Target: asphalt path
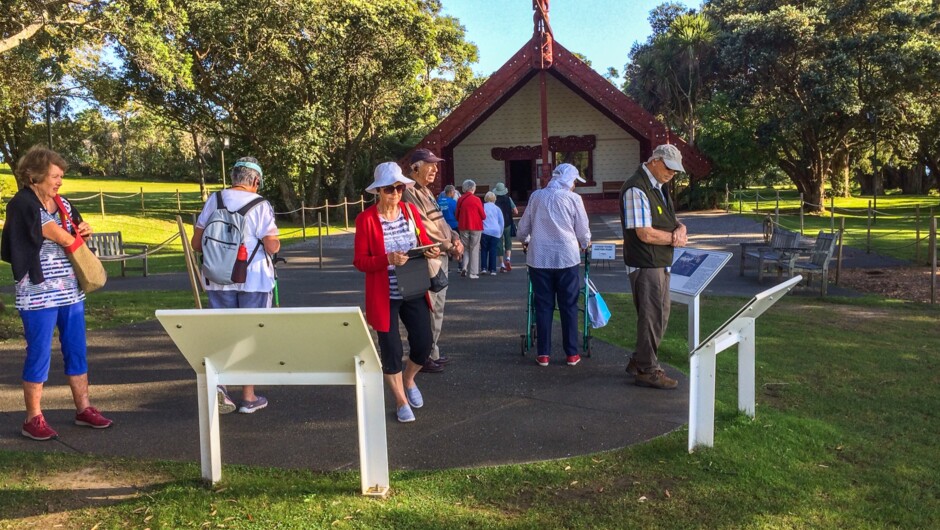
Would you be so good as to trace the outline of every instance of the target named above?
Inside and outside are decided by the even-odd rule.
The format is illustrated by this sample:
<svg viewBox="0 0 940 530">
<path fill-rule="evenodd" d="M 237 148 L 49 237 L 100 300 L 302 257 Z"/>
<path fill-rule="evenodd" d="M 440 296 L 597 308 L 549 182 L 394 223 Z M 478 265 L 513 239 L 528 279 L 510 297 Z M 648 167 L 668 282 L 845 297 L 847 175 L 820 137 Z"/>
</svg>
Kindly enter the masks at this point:
<svg viewBox="0 0 940 530">
<path fill-rule="evenodd" d="M 452 266 L 441 348 L 453 361 L 442 374 L 420 374 L 417 381 L 426 399 L 413 424 L 396 423 L 390 394 L 386 398 L 389 458 L 392 469 L 434 469 L 528 462 L 604 451 L 639 443 L 684 427 L 688 417 L 688 378 L 671 367 L 666 371 L 681 382 L 677 391 L 665 391 L 637 387 L 623 371 L 629 351 L 593 339 L 591 356 L 574 367 L 567 366 L 557 344 L 549 367 L 536 366 L 533 352 L 522 355 L 521 336 L 525 331 L 526 276 L 523 253 L 515 251 L 513 272 L 472 280 L 460 277 Z M 200 461 L 195 375 L 157 322 L 88 333 L 92 402 L 116 423 L 111 429 L 98 431 L 71 424 L 74 414 L 59 355 L 55 352 L 43 401 L 45 418 L 61 434 L 57 440 L 39 443 L 18 434 L 24 417 L 20 380 L 24 343 L 19 339 L 0 344 L 0 449 L 104 455 L 155 460 Z M 232 414 L 221 417 L 223 463 L 328 470 L 359 469 L 354 387 L 279 386 L 257 389 L 271 404 L 253 415 Z M 281 253 L 288 261 L 279 268 L 282 307 L 363 306 L 364 276 L 352 267 L 352 234 L 344 233 L 293 245 Z M 689 228 L 691 247 L 736 252 L 705 293 L 750 297 L 774 283 L 758 284 L 754 273 L 738 276 L 738 243 L 760 239 L 760 224 L 721 211 L 680 215 Z M 146 277 L 112 278 L 106 290 L 189 290 L 185 274 L 163 274 Z M 593 263 L 590 276 L 602 292 L 630 292 L 619 253 L 617 261 Z M 621 243 L 619 218 L 599 215 L 592 220 L 594 242 Z M 893 261 L 848 250 L 845 266 L 889 266 Z M 633 326 L 614 315 L 610 326 Z M 815 290 L 795 290 L 797 296 L 814 296 Z M 311 354 L 330 355 L 311 343 Z M 853 294 L 832 286 L 830 294 Z"/>
</svg>

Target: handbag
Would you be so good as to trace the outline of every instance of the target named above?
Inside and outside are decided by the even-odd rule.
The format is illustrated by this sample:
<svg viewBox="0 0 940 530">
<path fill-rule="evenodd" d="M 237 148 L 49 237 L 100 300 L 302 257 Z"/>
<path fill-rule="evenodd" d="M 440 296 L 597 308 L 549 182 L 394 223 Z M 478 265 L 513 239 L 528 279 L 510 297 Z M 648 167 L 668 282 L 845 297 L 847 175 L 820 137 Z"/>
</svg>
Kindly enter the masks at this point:
<svg viewBox="0 0 940 530">
<path fill-rule="evenodd" d="M 82 237 L 76 233 L 75 235 L 76 241 L 69 247 L 65 248 L 66 254 L 72 266 L 81 289 L 86 294 L 99 289 L 105 285 L 107 280 L 107 274 L 102 264 L 98 258 L 88 247 Z M 66 209 L 60 197 L 56 195 L 55 200 L 57 204 L 63 228 L 68 226 L 67 221 Z"/>
<path fill-rule="evenodd" d="M 398 288 L 403 299 L 409 300 L 425 296 L 430 286 L 427 260 L 422 256 L 410 258 L 404 265 L 396 266 L 394 271 L 397 278 Z"/>
<path fill-rule="evenodd" d="M 611 316 L 611 313 L 606 303 L 591 280 L 587 280 L 588 292 L 587 309 L 592 328 L 598 328 L 606 326 Z"/>
<path fill-rule="evenodd" d="M 430 278 L 430 286 L 429 291 L 437 293 L 447 288 L 449 284 L 448 274 L 444 273 L 442 265 L 439 259 L 427 259 Z"/>
</svg>

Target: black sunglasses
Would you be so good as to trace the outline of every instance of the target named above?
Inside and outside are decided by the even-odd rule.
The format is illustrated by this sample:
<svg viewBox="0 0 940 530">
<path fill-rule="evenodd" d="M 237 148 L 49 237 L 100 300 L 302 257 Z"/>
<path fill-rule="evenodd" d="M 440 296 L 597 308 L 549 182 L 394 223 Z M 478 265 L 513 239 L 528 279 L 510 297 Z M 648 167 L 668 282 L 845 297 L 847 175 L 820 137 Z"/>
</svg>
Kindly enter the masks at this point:
<svg viewBox="0 0 940 530">
<path fill-rule="evenodd" d="M 398 192 L 400 195 L 405 190 L 406 186 L 403 184 L 398 184 L 396 185 L 392 185 L 381 188 L 382 191 L 387 194 L 391 194 L 394 192 Z"/>
</svg>

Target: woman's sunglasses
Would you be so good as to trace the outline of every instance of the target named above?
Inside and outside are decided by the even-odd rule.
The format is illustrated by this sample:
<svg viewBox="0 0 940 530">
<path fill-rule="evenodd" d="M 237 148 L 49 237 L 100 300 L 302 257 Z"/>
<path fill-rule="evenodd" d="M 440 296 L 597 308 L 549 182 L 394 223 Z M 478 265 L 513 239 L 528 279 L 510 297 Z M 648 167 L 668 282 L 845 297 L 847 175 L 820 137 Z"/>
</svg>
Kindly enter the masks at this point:
<svg viewBox="0 0 940 530">
<path fill-rule="evenodd" d="M 392 185 L 381 188 L 382 191 L 387 194 L 391 194 L 395 192 L 402 194 L 406 187 L 404 184 L 399 184 L 397 185 Z"/>
</svg>

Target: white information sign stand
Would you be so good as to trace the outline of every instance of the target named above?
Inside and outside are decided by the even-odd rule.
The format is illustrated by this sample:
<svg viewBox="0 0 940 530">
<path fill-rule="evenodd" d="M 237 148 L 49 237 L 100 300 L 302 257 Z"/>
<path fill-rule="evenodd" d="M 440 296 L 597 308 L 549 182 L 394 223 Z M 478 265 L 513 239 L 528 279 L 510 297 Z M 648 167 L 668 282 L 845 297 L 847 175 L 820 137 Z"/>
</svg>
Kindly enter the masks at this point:
<svg viewBox="0 0 940 530">
<path fill-rule="evenodd" d="M 695 350 L 699 343 L 700 329 L 699 325 L 700 295 L 730 259 L 733 254 L 728 252 L 697 249 L 687 247 L 675 248 L 670 280 L 670 300 L 688 305 L 688 343 L 689 351 Z"/>
<path fill-rule="evenodd" d="M 738 344 L 738 409 L 751 417 L 755 417 L 755 383 L 756 379 L 755 340 L 755 320 L 802 280 L 801 276 L 797 276 L 758 294 L 740 309 L 690 354 L 690 392 L 688 449 L 690 453 L 698 446 L 713 447 L 716 370 L 717 353 Z"/>
<path fill-rule="evenodd" d="M 195 310 L 156 310 L 156 316 L 196 373 L 198 392 L 202 477 L 214 483 L 221 479 L 221 453 L 216 385 L 356 385 L 362 495 L 385 496 L 389 488 L 389 478 L 383 379 L 380 360 L 359 307 L 332 307 L 325 308 L 223 309 Z"/>
</svg>

